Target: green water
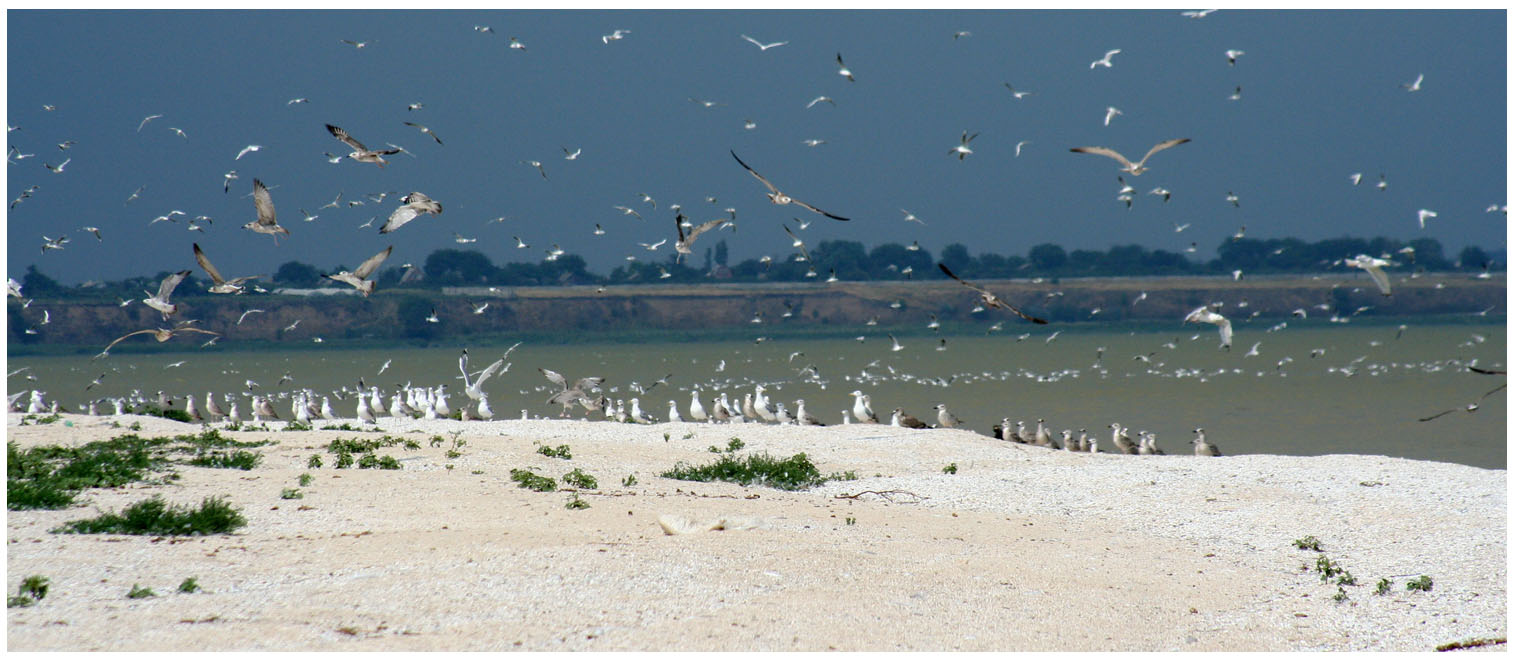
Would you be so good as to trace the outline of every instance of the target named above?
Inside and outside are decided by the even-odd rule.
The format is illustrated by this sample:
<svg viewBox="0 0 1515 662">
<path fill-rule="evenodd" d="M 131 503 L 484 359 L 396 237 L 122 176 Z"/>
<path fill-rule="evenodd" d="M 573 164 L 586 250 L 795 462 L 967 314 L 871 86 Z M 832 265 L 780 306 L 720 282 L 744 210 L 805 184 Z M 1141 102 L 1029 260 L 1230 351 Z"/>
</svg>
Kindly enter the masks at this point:
<svg viewBox="0 0 1515 662">
<path fill-rule="evenodd" d="M 1371 454 L 1444 461 L 1491 468 L 1506 467 L 1506 392 L 1483 398 L 1476 413 L 1461 408 L 1506 381 L 1504 377 L 1474 374 L 1457 367 L 1475 358 L 1482 369 L 1503 369 L 1506 359 L 1505 324 L 1459 324 L 1414 322 L 1332 324 L 1310 320 L 1272 333 L 1263 321 L 1238 324 L 1232 350 L 1220 351 L 1213 326 L 1128 330 L 1091 326 L 1053 328 L 1006 324 L 1006 331 L 988 335 L 948 333 L 946 351 L 938 351 L 939 337 L 922 328 L 917 336 L 896 334 L 904 348 L 897 353 L 879 328 L 858 328 L 865 340 L 783 336 L 774 325 L 754 326 L 750 338 L 771 334 L 769 340 L 596 342 L 580 344 L 523 344 L 510 355 L 511 369 L 486 384 L 497 419 L 558 414 L 538 366 L 556 370 L 572 380 L 586 375 L 604 376 L 610 398 L 640 397 L 645 411 L 664 419 L 672 398 L 687 417 L 691 388 L 700 388 L 705 403 L 723 391 L 737 399 L 759 382 L 793 411 L 795 398 L 805 398 L 809 412 L 826 423 L 839 423 L 855 388 L 869 394 L 881 420 L 895 407 L 928 421 L 935 403 L 944 403 L 971 428 L 987 433 L 1002 417 L 1026 421 L 1032 430 L 1039 417 L 1053 430 L 1086 428 L 1108 451 L 1111 422 L 1156 433 L 1159 447 L 1170 453 L 1187 453 L 1196 426 L 1226 454 Z M 126 395 L 136 388 L 147 394 L 280 393 L 303 387 L 327 394 L 362 379 L 388 393 L 398 384 L 447 385 L 454 408 L 465 401 L 457 364 L 460 347 L 370 350 L 321 348 L 249 352 L 220 346 L 163 354 L 114 354 L 91 364 L 88 356 L 11 358 L 9 370 L 31 369 L 7 379 L 12 392 L 37 387 L 73 411 L 88 398 Z M 508 344 L 470 345 L 473 371 L 498 358 Z M 670 373 L 668 384 L 640 395 L 631 383 L 647 386 Z M 339 415 L 353 416 L 351 398 L 332 402 Z M 1459 410 L 1428 423 L 1416 420 L 1454 407 Z M 820 378 L 801 377 L 801 368 L 813 364 Z M 86 393 L 85 386 L 103 372 L 102 384 Z M 1151 353 L 1150 363 L 1132 359 Z M 1245 355 L 1259 341 L 1257 356 Z"/>
</svg>

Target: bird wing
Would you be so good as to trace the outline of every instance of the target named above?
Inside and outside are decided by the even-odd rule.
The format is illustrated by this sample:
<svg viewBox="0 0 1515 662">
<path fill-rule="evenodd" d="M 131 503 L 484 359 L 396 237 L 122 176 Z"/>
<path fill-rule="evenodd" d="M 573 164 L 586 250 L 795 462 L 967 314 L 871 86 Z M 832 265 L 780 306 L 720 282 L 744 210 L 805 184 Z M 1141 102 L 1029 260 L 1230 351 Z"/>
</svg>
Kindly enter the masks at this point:
<svg viewBox="0 0 1515 662">
<path fill-rule="evenodd" d="M 260 225 L 269 226 L 276 226 L 276 212 L 268 190 L 261 180 L 254 179 L 254 200 L 257 213 L 257 221 Z"/>
<path fill-rule="evenodd" d="M 220 274 L 204 254 L 196 242 L 193 246 L 193 252 L 198 263 L 208 274 L 216 285 L 223 284 L 225 281 Z"/>
<path fill-rule="evenodd" d="M 1379 267 L 1375 265 L 1361 263 L 1362 267 L 1370 276 L 1380 291 L 1386 296 L 1391 295 L 1391 288 L 1389 280 L 1385 272 Z"/>
<path fill-rule="evenodd" d="M 734 149 L 730 152 L 740 165 L 766 186 L 773 193 L 780 193 L 777 188 L 772 185 L 769 181 L 759 174 L 744 162 L 735 154 Z"/>
<path fill-rule="evenodd" d="M 395 230 L 412 220 L 421 213 L 414 207 L 407 204 L 399 207 L 391 213 L 385 224 L 380 228 L 380 234 L 384 234 Z"/>
<path fill-rule="evenodd" d="M 781 225 L 786 232 L 794 241 L 796 246 L 805 257 L 807 262 L 812 262 L 811 257 L 802 240 L 790 230 L 787 225 Z"/>
<path fill-rule="evenodd" d="M 562 388 L 567 389 L 566 379 L 560 374 L 551 370 L 543 368 L 539 368 L 539 372 L 541 372 L 545 378 Z"/>
<path fill-rule="evenodd" d="M 794 203 L 811 211 L 839 221 L 846 221 L 850 220 L 849 218 L 840 216 L 824 211 L 809 204 L 791 197 L 790 200 Z"/>
<path fill-rule="evenodd" d="M 368 151 L 366 147 L 360 142 L 350 136 L 346 131 L 339 127 L 329 124 L 325 124 L 327 130 L 335 137 L 357 151 L 364 152 Z"/>
<path fill-rule="evenodd" d="M 1221 343 L 1223 347 L 1229 347 L 1232 343 L 1232 326 L 1230 320 L 1221 316 L 1217 323 L 1221 339 Z"/>
<path fill-rule="evenodd" d="M 477 390 L 482 388 L 482 384 L 499 370 L 504 362 L 503 358 L 496 361 L 482 371 L 475 379 L 473 383 L 473 388 Z"/>
<path fill-rule="evenodd" d="M 1190 312 L 1184 319 L 1185 322 L 1204 322 L 1209 321 L 1207 318 L 1208 306 L 1202 306 Z"/>
<path fill-rule="evenodd" d="M 763 48 L 763 44 L 752 38 L 744 34 L 740 37 L 747 41 L 762 48 Z"/>
<path fill-rule="evenodd" d="M 682 237 L 682 241 L 687 245 L 693 243 L 696 237 L 705 232 L 715 228 L 721 224 L 727 222 L 726 219 L 715 219 L 701 224 L 691 229 L 687 235 Z M 680 228 L 682 232 L 682 226 Z"/>
<path fill-rule="evenodd" d="M 1190 138 L 1179 138 L 1161 142 L 1153 146 L 1144 156 L 1141 162 L 1143 163 L 1155 153 L 1190 141 Z"/>
<path fill-rule="evenodd" d="M 586 394 L 592 390 L 599 387 L 604 380 L 602 377 L 584 377 L 575 382 L 574 389 L 582 391 Z"/>
<path fill-rule="evenodd" d="M 184 270 L 170 275 L 163 280 L 156 298 L 163 301 L 167 301 L 169 297 L 182 280 L 192 272 Z"/>
<path fill-rule="evenodd" d="M 352 273 L 359 278 L 363 279 L 367 279 L 390 254 L 392 250 L 393 246 L 391 245 L 381 252 L 369 258 L 359 265 Z"/>
<path fill-rule="evenodd" d="M 130 337 L 145 333 L 154 333 L 157 331 L 153 329 L 145 329 L 129 333 L 118 338 L 113 341 L 101 352 L 100 356 L 106 355 L 110 349 L 120 342 Z"/>
<path fill-rule="evenodd" d="M 1020 317 L 1035 324 L 1048 324 L 1046 320 L 1028 314 L 1001 299 L 985 289 L 961 279 L 952 272 L 942 263 L 938 263 L 939 268 L 948 276 L 963 285 L 983 295 L 987 301 L 996 302 Z"/>
<path fill-rule="evenodd" d="M 1134 168 L 1134 165 L 1124 156 L 1112 149 L 1106 147 L 1094 146 L 1079 147 L 1071 148 L 1070 151 L 1075 152 L 1102 155 L 1116 160 L 1122 164 L 1128 169 Z"/>
</svg>

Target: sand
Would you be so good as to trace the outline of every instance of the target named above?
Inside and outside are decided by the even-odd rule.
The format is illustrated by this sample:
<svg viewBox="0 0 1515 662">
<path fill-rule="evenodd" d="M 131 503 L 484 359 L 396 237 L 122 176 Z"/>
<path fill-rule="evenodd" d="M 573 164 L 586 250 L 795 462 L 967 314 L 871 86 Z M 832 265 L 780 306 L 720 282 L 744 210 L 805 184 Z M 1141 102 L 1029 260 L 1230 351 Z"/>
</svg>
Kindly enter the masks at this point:
<svg viewBox="0 0 1515 662">
<path fill-rule="evenodd" d="M 861 425 L 820 428 L 679 423 L 647 426 L 575 421 L 402 421 L 381 417 L 379 428 L 420 441 L 421 450 L 387 449 L 403 470 L 355 469 L 307 468 L 307 458 L 334 438 L 378 435 L 337 431 L 227 433 L 241 440 L 276 440 L 253 471 L 183 467 L 174 484 L 92 490 L 67 511 L 9 511 L 6 580 L 11 593 L 27 575 L 47 575 L 52 589 L 35 607 L 7 609 L 9 651 L 142 650 L 326 651 L 499 650 L 546 651 L 1426 651 L 1450 642 L 1506 636 L 1506 471 L 1373 456 L 1191 456 L 1185 440 L 1158 440 L 1172 455 L 1156 457 L 1078 454 L 1009 444 L 970 432 Z M 249 521 L 235 534 L 185 538 L 47 533 L 64 522 L 127 506 L 155 494 L 180 505 L 223 494 Z M 677 462 L 706 463 L 735 436 L 751 451 L 786 457 L 803 451 L 824 473 L 852 471 L 859 477 L 797 492 L 658 478 Z M 151 417 L 65 415 L 65 422 L 24 426 L 10 413 L 7 436 L 22 447 L 109 439 L 139 421 L 144 435 L 194 434 L 200 427 Z M 591 508 L 570 511 L 568 492 L 538 493 L 519 488 L 508 475 L 516 467 L 557 478 L 576 468 L 597 477 L 599 488 L 578 494 Z M 1313 569 L 1321 552 L 1357 578 L 1341 602 Z M 665 535 L 660 520 L 708 525 L 684 535 Z M 314 479 L 297 501 L 279 497 L 307 471 Z M 538 444 L 571 446 L 571 461 L 535 453 Z M 1404 583 L 1424 574 L 1434 579 L 1431 592 L 1410 592 Z M 1321 541 L 1324 552 L 1302 551 L 1291 543 L 1308 535 Z M 157 597 L 127 599 L 134 584 L 153 588 Z M 175 593 L 186 577 L 195 577 L 203 592 Z M 460 429 L 461 456 L 445 457 Z M 1379 578 L 1391 579 L 1391 592 L 1374 594 Z"/>
</svg>

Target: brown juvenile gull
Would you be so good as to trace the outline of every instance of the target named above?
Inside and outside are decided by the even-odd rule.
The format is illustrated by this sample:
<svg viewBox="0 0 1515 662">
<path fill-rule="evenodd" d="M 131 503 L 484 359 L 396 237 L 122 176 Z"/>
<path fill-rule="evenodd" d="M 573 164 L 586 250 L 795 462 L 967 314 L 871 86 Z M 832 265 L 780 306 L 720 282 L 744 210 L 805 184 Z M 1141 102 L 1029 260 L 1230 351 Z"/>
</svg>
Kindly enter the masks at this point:
<svg viewBox="0 0 1515 662">
<path fill-rule="evenodd" d="M 213 285 L 207 290 L 211 293 L 232 294 L 241 294 L 244 290 L 243 282 L 264 276 L 244 276 L 229 280 L 224 279 L 195 242 L 193 248 L 195 257 L 198 263 L 207 273 L 213 281 Z"/>
<path fill-rule="evenodd" d="M 382 234 L 394 231 L 423 213 L 438 215 L 442 212 L 442 206 L 422 193 L 418 192 L 413 192 L 401 198 L 402 205 L 392 212 L 388 219 L 379 232 Z"/>
<path fill-rule="evenodd" d="M 96 359 L 108 356 L 109 350 L 121 341 L 133 336 L 147 333 L 154 334 L 155 339 L 160 343 L 165 342 L 176 335 L 192 332 L 217 336 L 221 334 L 214 332 L 182 325 L 171 329 L 145 329 L 129 333 L 114 340 L 100 353 L 93 358 Z"/>
<path fill-rule="evenodd" d="M 990 308 L 1004 308 L 1029 321 L 1038 324 L 1047 324 L 1047 321 L 1027 314 L 1007 303 L 986 289 L 968 282 L 958 277 L 943 264 L 939 263 L 939 267 L 946 275 L 979 294 L 983 305 Z"/>
<path fill-rule="evenodd" d="M 1143 164 L 1155 153 L 1190 141 L 1190 138 L 1179 138 L 1161 142 L 1152 147 L 1141 160 L 1134 164 L 1121 154 L 1108 147 L 1090 146 L 1070 148 L 1070 151 L 1075 152 L 1102 155 L 1119 161 L 1122 165 L 1121 171 L 1137 176 L 1149 170 Z"/>
<path fill-rule="evenodd" d="M 585 377 L 576 381 L 572 387 L 568 386 L 565 378 L 560 374 L 546 368 L 538 368 L 544 377 L 558 386 L 562 390 L 547 400 L 547 404 L 558 404 L 563 407 L 561 416 L 566 418 L 570 409 L 576 404 L 583 405 L 588 411 L 596 408 L 588 394 L 592 391 L 597 389 L 604 380 L 600 377 Z"/>
<path fill-rule="evenodd" d="M 799 200 L 795 199 L 779 190 L 767 180 L 744 162 L 731 150 L 732 155 L 740 165 L 761 182 L 769 189 L 768 197 L 773 204 L 782 205 L 794 203 L 811 211 L 836 220 L 843 221 L 851 220 L 848 218 L 839 216 L 826 212 Z"/>
<path fill-rule="evenodd" d="M 348 155 L 349 158 L 359 162 L 374 163 L 382 168 L 387 162 L 382 156 L 397 153 L 403 150 L 397 148 L 382 150 L 369 150 L 360 142 L 350 136 L 346 131 L 339 127 L 326 123 L 327 130 L 335 137 L 355 150 Z"/>
<path fill-rule="evenodd" d="M 288 236 L 290 231 L 277 224 L 275 209 L 269 191 L 259 179 L 254 179 L 254 200 L 257 213 L 257 220 L 247 223 L 243 227 L 258 233 L 274 235 L 274 239 L 277 246 L 279 233 Z"/>
<path fill-rule="evenodd" d="M 343 271 L 334 275 L 323 275 L 324 278 L 352 285 L 366 298 L 375 288 L 375 282 L 367 279 L 391 253 L 393 245 L 364 261 L 358 268 L 352 271 Z"/>
<path fill-rule="evenodd" d="M 685 233 L 683 223 L 686 218 L 681 212 L 676 215 L 675 221 L 678 238 L 674 246 L 676 253 L 676 262 L 685 254 L 692 254 L 692 245 L 698 236 L 723 224 L 730 222 L 726 219 L 715 219 L 691 228 L 687 234 Z"/>
</svg>

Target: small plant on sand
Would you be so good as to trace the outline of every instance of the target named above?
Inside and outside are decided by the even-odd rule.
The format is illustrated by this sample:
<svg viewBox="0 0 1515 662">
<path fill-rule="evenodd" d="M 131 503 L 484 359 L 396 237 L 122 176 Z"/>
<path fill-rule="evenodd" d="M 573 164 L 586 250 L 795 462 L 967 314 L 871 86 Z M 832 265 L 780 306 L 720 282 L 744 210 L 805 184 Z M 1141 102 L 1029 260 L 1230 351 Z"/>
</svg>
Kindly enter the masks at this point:
<svg viewBox="0 0 1515 662">
<path fill-rule="evenodd" d="M 571 510 L 581 510 L 591 508 L 590 504 L 580 498 L 578 492 L 574 491 L 569 501 L 565 504 L 565 508 Z"/>
<path fill-rule="evenodd" d="M 1426 575 L 1422 575 L 1416 579 L 1407 582 L 1406 589 L 1412 591 L 1420 591 L 1427 592 L 1432 590 L 1433 584 L 1432 578 Z"/>
<path fill-rule="evenodd" d="M 230 533 L 246 524 L 246 519 L 233 507 L 218 497 L 207 497 L 198 508 L 169 505 L 158 496 L 128 506 L 119 513 L 106 513 L 91 519 L 70 521 L 51 531 L 57 533 L 150 535 L 179 536 Z"/>
<path fill-rule="evenodd" d="M 728 442 L 724 450 L 717 446 L 713 445 L 707 448 L 708 452 L 717 454 L 726 453 L 732 453 L 745 447 L 745 443 L 737 437 L 733 437 Z"/>
<path fill-rule="evenodd" d="M 638 481 L 637 480 L 634 474 L 628 474 L 622 481 L 623 487 L 630 487 L 636 485 Z"/>
<path fill-rule="evenodd" d="M 845 523 L 850 526 L 855 525 L 857 521 L 855 517 L 850 516 L 845 518 Z"/>
<path fill-rule="evenodd" d="M 554 447 L 543 445 L 537 447 L 537 452 L 545 456 L 567 460 L 572 459 L 572 454 L 569 446 L 565 444 Z"/>
<path fill-rule="evenodd" d="M 595 477 L 582 471 L 581 469 L 576 468 L 568 473 L 563 475 L 562 481 L 566 484 L 583 489 L 597 489 L 597 481 Z"/>
<path fill-rule="evenodd" d="M 280 498 L 287 500 L 303 499 L 303 494 L 298 488 L 284 488 L 281 493 Z"/>
<path fill-rule="evenodd" d="M 1384 595 L 1390 592 L 1391 588 L 1391 582 L 1386 578 L 1381 578 L 1378 582 L 1375 589 L 1375 594 Z"/>
<path fill-rule="evenodd" d="M 1336 602 L 1340 603 L 1346 601 L 1348 597 L 1344 587 L 1339 587 L 1337 592 L 1333 594 L 1332 599 Z"/>
<path fill-rule="evenodd" d="M 198 456 L 188 461 L 188 464 L 212 468 L 232 468 L 244 470 L 250 470 L 256 467 L 262 461 L 262 454 L 248 451 L 236 451 L 231 453 L 209 453 Z"/>
<path fill-rule="evenodd" d="M 1321 542 L 1313 536 L 1307 536 L 1303 538 L 1295 540 L 1293 543 L 1299 550 L 1322 551 Z"/>
<path fill-rule="evenodd" d="M 539 492 L 551 492 L 557 490 L 556 483 L 553 479 L 543 476 L 537 475 L 527 470 L 517 469 L 512 469 L 510 473 L 510 478 L 523 488 Z"/>
<path fill-rule="evenodd" d="M 822 475 L 805 454 L 800 453 L 788 458 L 775 458 L 763 453 L 754 454 L 740 459 L 733 453 L 723 454 L 716 462 L 699 466 L 691 466 L 681 461 L 672 469 L 659 475 L 665 478 L 703 482 L 715 481 L 736 483 L 744 486 L 755 484 L 792 491 L 820 485 L 829 480 L 851 480 L 856 478 L 854 473 Z"/>
<path fill-rule="evenodd" d="M 351 431 L 358 432 L 363 430 L 354 427 L 348 423 L 343 423 L 339 425 L 331 425 L 323 426 L 320 430 Z"/>
<path fill-rule="evenodd" d="M 1337 576 L 1344 572 L 1338 564 L 1322 554 L 1317 557 L 1315 564 L 1315 570 L 1319 575 L 1322 582 L 1329 582 L 1332 578 Z"/>
<path fill-rule="evenodd" d="M 945 474 L 955 474 L 958 472 L 958 468 L 955 462 L 947 465 L 941 470 Z"/>
<path fill-rule="evenodd" d="M 302 473 L 298 478 L 298 482 L 299 486 L 303 487 L 307 487 L 312 483 L 314 479 L 312 475 L 308 473 Z"/>
<path fill-rule="evenodd" d="M 202 588 L 198 585 L 196 577 L 188 577 L 178 586 L 177 591 L 181 593 L 192 593 L 199 592 Z"/>
<path fill-rule="evenodd" d="M 49 581 L 47 577 L 39 575 L 32 575 L 25 578 L 19 585 L 16 596 L 8 596 L 7 607 L 27 607 L 44 598 L 49 588 Z"/>
<path fill-rule="evenodd" d="M 296 420 L 288 422 L 283 429 L 285 431 L 310 431 L 313 429 L 311 424 Z"/>
<path fill-rule="evenodd" d="M 142 587 L 134 583 L 133 587 L 128 593 L 126 597 L 130 599 L 140 599 L 149 597 L 153 597 L 157 594 L 149 587 Z"/>
</svg>

